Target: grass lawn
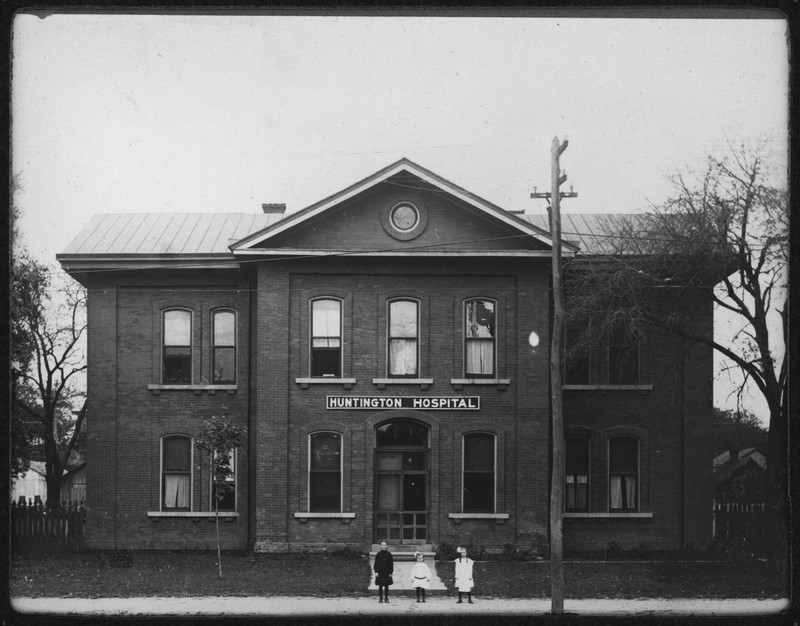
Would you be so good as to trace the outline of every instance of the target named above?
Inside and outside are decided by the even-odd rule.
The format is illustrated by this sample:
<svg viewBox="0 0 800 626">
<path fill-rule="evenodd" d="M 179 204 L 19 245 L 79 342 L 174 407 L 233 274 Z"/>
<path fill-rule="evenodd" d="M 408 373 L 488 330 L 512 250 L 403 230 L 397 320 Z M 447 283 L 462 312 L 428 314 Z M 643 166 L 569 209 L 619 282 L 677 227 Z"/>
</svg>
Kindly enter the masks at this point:
<svg viewBox="0 0 800 626">
<path fill-rule="evenodd" d="M 692 562 L 660 560 L 652 561 L 565 561 L 565 598 L 645 598 L 649 597 L 678 598 L 769 598 L 788 597 L 788 586 L 781 583 L 769 564 L 757 561 L 741 563 L 696 561 Z M 550 598 L 550 561 L 524 562 L 517 561 L 507 562 L 488 561 L 476 563 L 474 567 L 475 593 L 483 596 Z M 452 581 L 454 566 L 450 563 L 437 564 L 437 571 L 443 580 Z"/>
<path fill-rule="evenodd" d="M 204 552 L 149 552 L 16 555 L 11 560 L 10 595 L 18 597 L 247 596 L 304 595 L 327 597 L 367 595 L 370 572 L 367 557 L 346 558 L 329 555 L 223 553 L 223 579 L 218 578 L 215 551 Z M 763 598 L 787 597 L 786 585 L 777 580 L 768 564 L 758 561 L 735 562 L 623 561 L 565 561 L 566 597 L 577 598 L 695 597 L 708 598 L 743 597 Z M 475 596 L 549 598 L 549 561 L 487 561 L 475 563 Z M 453 593 L 453 562 L 437 562 L 437 573 Z"/>
</svg>

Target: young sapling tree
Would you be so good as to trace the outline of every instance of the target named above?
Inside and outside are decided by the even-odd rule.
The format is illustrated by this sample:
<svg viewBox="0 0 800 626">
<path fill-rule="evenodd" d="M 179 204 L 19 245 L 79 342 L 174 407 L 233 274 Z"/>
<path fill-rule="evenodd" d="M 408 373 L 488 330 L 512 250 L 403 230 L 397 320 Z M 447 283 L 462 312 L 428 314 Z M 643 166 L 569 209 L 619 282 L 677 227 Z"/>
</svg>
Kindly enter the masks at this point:
<svg viewBox="0 0 800 626">
<path fill-rule="evenodd" d="M 247 433 L 247 428 L 233 425 L 225 414 L 204 420 L 202 429 L 195 442 L 196 446 L 210 455 L 210 470 L 212 485 L 212 496 L 215 514 L 216 536 L 218 557 L 219 577 L 223 578 L 221 559 L 221 550 L 219 528 L 219 504 L 230 490 L 234 488 L 229 480 L 234 474 L 234 450 L 244 444 Z"/>
</svg>

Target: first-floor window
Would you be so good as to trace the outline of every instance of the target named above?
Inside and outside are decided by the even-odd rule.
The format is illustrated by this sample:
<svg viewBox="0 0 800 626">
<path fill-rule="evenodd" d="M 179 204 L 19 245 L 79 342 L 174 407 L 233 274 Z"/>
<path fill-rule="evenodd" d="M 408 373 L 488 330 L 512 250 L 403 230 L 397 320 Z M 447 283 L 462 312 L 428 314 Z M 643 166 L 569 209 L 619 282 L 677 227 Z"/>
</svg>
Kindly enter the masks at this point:
<svg viewBox="0 0 800 626">
<path fill-rule="evenodd" d="M 481 513 L 494 513 L 495 461 L 495 436 L 488 433 L 472 433 L 464 436 L 463 443 L 463 510 L 466 514 L 470 512 Z"/>
<path fill-rule="evenodd" d="M 310 451 L 309 466 L 309 512 L 339 512 L 341 508 L 341 435 L 337 433 L 326 432 L 311 434 L 309 444 Z"/>
<path fill-rule="evenodd" d="M 212 463 L 218 462 L 227 468 L 228 472 L 224 478 L 215 480 L 214 477 L 213 466 L 212 469 L 211 485 L 212 487 L 210 508 L 212 510 L 227 511 L 236 511 L 236 464 L 235 449 L 232 449 L 223 455 L 215 453 L 212 458 Z"/>
<path fill-rule="evenodd" d="M 162 437 L 162 506 L 164 510 L 191 510 L 191 489 L 192 441 L 190 437 L 181 435 Z"/>
<path fill-rule="evenodd" d="M 565 497 L 565 511 L 588 511 L 589 505 L 588 490 L 589 466 L 589 437 L 569 437 L 566 441 L 566 474 Z"/>
<path fill-rule="evenodd" d="M 609 440 L 609 506 L 611 510 L 621 510 L 636 511 L 638 506 L 638 487 L 639 443 L 637 439 L 630 437 L 614 437 Z"/>
</svg>

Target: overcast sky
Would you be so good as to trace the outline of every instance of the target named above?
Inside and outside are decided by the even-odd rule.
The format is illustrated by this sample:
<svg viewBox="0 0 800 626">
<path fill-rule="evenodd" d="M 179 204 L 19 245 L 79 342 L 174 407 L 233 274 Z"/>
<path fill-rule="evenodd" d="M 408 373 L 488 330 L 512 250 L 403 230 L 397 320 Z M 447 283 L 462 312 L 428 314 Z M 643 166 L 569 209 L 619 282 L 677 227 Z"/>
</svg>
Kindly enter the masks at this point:
<svg viewBox="0 0 800 626">
<path fill-rule="evenodd" d="M 12 171 L 22 187 L 15 194 L 24 244 L 43 260 L 51 263 L 93 213 L 142 211 L 259 212 L 263 202 L 285 202 L 293 212 L 326 197 L 404 156 L 503 208 L 544 211 L 544 201 L 529 199 L 535 185 L 543 192 L 550 187 L 550 145 L 554 135 L 570 140 L 561 162 L 579 197 L 562 203 L 564 212 L 617 212 L 643 209 L 667 195 L 666 176 L 683 165 L 699 163 L 706 152 L 719 152 L 729 140 L 766 140 L 779 159 L 786 159 L 788 115 L 788 55 L 786 22 L 779 19 L 636 19 L 587 18 L 108 15 L 20 15 L 13 22 L 12 103 Z"/>
</svg>

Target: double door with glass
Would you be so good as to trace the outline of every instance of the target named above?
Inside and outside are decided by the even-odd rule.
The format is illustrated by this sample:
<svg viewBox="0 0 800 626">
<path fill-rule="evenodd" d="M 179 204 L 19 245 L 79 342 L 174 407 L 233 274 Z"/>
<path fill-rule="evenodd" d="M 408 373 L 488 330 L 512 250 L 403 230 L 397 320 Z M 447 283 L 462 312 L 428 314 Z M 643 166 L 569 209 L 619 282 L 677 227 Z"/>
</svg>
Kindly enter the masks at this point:
<svg viewBox="0 0 800 626">
<path fill-rule="evenodd" d="M 375 543 L 385 540 L 391 544 L 425 544 L 428 538 L 428 450 L 376 450 Z"/>
</svg>

